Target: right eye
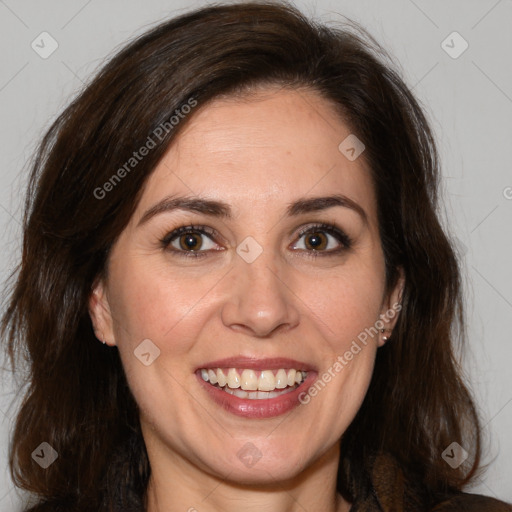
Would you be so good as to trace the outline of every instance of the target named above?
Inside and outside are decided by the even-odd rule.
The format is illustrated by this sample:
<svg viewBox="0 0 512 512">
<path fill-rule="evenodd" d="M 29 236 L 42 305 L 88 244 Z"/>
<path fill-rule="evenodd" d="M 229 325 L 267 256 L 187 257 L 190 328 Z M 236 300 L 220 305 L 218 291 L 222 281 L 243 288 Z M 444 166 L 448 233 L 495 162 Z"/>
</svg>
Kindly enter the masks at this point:
<svg viewBox="0 0 512 512">
<path fill-rule="evenodd" d="M 220 250 L 218 245 L 212 239 L 216 232 L 210 228 L 203 226 L 183 226 L 174 230 L 165 236 L 161 241 L 163 247 L 178 255 L 192 257 L 206 256 L 205 252 L 213 250 Z"/>
</svg>

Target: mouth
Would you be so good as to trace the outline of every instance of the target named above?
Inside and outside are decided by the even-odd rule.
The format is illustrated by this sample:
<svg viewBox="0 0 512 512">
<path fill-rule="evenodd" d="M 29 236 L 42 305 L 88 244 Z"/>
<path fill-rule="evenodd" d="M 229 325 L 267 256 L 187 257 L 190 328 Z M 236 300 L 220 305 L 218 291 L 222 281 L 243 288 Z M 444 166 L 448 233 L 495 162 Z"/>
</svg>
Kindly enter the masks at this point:
<svg viewBox="0 0 512 512">
<path fill-rule="evenodd" d="M 282 358 L 276 359 L 233 358 L 206 364 L 197 369 L 195 373 L 201 384 L 211 398 L 219 405 L 230 412 L 240 416 L 251 418 L 266 418 L 276 416 L 287 412 L 300 404 L 298 397 L 302 390 L 307 389 L 316 377 L 317 373 L 313 368 L 297 361 Z"/>
<path fill-rule="evenodd" d="M 307 378 L 307 372 L 294 369 L 259 370 L 230 368 L 217 368 L 213 369 L 200 369 L 202 379 L 221 390 L 231 394 L 240 398 L 255 399 L 259 400 L 273 398 L 288 393 L 300 385 Z"/>
</svg>

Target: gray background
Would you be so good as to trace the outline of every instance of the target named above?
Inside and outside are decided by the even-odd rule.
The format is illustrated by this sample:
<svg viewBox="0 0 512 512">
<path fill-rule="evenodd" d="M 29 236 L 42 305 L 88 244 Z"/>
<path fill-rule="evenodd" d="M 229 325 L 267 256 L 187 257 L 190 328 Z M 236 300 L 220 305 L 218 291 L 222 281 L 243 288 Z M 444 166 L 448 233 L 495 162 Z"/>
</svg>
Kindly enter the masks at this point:
<svg viewBox="0 0 512 512">
<path fill-rule="evenodd" d="M 485 461 L 489 463 L 489 469 L 472 490 L 512 501 L 512 393 L 510 363 L 512 359 L 512 272 L 510 262 L 512 239 L 512 157 L 512 0 L 479 0 L 397 0 L 389 1 L 297 0 L 295 5 L 325 21 L 342 20 L 340 13 L 360 22 L 398 59 L 405 79 L 425 107 L 437 137 L 442 160 L 446 226 L 455 240 L 462 258 L 470 342 L 463 361 L 483 417 Z M 147 0 L 143 2 L 114 0 L 110 1 L 90 0 L 54 1 L 0 0 L 0 38 L 2 63 L 0 69 L 0 105 L 2 118 L 0 138 L 0 229 L 3 235 L 0 259 L 0 278 L 3 282 L 19 257 L 21 208 L 29 161 L 38 141 L 52 121 L 106 57 L 131 37 L 144 31 L 156 22 L 194 7 L 205 5 L 204 1 Z M 22 497 L 14 488 L 7 474 L 7 441 L 18 402 L 10 373 L 3 373 L 0 401 L 0 510 L 18 510 Z M 49 58 L 43 60 L 30 46 L 43 31 L 50 33 L 60 46 Z M 446 53 L 441 44 L 455 30 L 469 43 L 468 49 L 455 60 Z M 460 41 L 447 39 L 454 52 L 461 48 Z"/>
</svg>

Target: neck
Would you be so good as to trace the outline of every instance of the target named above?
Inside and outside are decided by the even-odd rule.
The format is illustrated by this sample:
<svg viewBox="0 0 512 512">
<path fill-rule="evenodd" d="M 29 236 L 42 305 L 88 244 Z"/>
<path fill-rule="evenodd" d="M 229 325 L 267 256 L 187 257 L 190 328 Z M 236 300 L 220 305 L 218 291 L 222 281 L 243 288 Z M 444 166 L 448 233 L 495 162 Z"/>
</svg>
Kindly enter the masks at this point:
<svg viewBox="0 0 512 512">
<path fill-rule="evenodd" d="M 151 475 L 146 492 L 146 512 L 239 512 L 242 507 L 245 512 L 303 512 L 303 510 L 329 512 L 348 512 L 351 505 L 336 492 L 336 480 L 339 456 L 337 444 L 304 471 L 293 478 L 283 481 L 274 479 L 270 474 L 268 482 L 243 485 L 235 481 L 236 472 L 228 472 L 222 477 L 212 475 L 202 470 L 183 458 L 164 459 L 160 457 L 153 461 L 148 446 L 148 453 L 151 465 Z"/>
</svg>

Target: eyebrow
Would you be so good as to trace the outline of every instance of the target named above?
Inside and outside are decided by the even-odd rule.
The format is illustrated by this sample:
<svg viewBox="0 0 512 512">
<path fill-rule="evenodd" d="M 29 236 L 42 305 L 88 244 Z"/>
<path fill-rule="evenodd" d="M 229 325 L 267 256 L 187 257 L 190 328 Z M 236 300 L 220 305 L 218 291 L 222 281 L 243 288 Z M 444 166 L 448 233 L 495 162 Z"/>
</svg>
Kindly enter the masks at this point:
<svg viewBox="0 0 512 512">
<path fill-rule="evenodd" d="M 368 217 L 364 209 L 355 201 L 343 195 L 338 194 L 322 197 L 302 198 L 290 204 L 287 210 L 287 215 L 292 216 L 319 211 L 338 206 L 350 209 L 356 212 L 362 219 L 365 224 L 368 224 Z"/>
<path fill-rule="evenodd" d="M 138 223 L 139 226 L 149 221 L 150 219 L 159 214 L 176 210 L 184 210 L 204 214 L 209 216 L 230 219 L 232 218 L 232 210 L 229 204 L 220 201 L 197 197 L 171 197 L 165 198 L 153 206 L 145 212 Z M 301 198 L 289 204 L 286 211 L 286 216 L 296 216 L 307 213 L 311 213 L 325 210 L 336 206 L 350 209 L 355 212 L 361 217 L 365 224 L 368 224 L 368 216 L 362 207 L 353 200 L 343 195 L 338 194 L 323 197 Z"/>
</svg>

